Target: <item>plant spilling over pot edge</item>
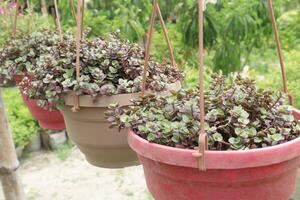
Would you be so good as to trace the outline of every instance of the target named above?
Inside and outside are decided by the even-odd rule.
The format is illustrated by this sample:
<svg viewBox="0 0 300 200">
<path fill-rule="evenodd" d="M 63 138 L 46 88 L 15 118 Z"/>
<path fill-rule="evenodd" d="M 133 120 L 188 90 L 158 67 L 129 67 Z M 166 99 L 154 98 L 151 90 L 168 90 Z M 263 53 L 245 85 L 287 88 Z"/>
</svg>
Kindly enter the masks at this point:
<svg viewBox="0 0 300 200">
<path fill-rule="evenodd" d="M 39 99 L 39 105 L 46 108 L 50 106 L 58 104 L 66 93 L 73 91 L 78 95 L 90 95 L 94 97 L 101 95 L 110 95 L 128 93 L 134 93 L 140 91 L 144 62 L 144 50 L 136 44 L 132 44 L 125 40 L 118 39 L 118 33 L 113 33 L 109 35 L 108 39 L 101 38 L 87 39 L 88 32 L 84 33 L 81 43 L 80 60 L 80 78 L 76 81 L 76 72 L 75 68 L 76 58 L 76 48 L 74 34 L 64 34 L 62 42 L 56 33 L 45 30 L 42 32 L 37 32 L 19 39 L 16 39 L 9 42 L 0 50 L 0 60 L 3 64 L 0 74 L 10 79 L 19 74 L 28 74 L 29 76 L 23 79 L 23 89 L 30 98 Z M 149 68 L 147 74 L 147 89 L 157 91 L 161 91 L 165 89 L 166 85 L 178 81 L 182 75 L 178 69 L 172 66 L 167 62 L 159 63 L 150 59 Z"/>
<path fill-rule="evenodd" d="M 42 55 L 51 53 L 52 48 L 59 40 L 59 35 L 47 30 L 44 30 L 40 32 L 35 32 L 29 35 L 25 34 L 16 38 L 13 38 L 7 41 L 0 49 L 0 81 L 5 83 L 10 80 L 14 80 L 16 76 L 24 76 L 34 69 L 34 68 L 38 67 L 38 58 Z"/>
<path fill-rule="evenodd" d="M 206 117 L 205 130 L 208 135 L 209 150 L 245 150 L 277 145 L 294 139 L 300 136 L 300 122 L 294 118 L 292 107 L 284 104 L 284 98 L 281 93 L 277 94 L 272 91 L 257 89 L 254 80 L 243 78 L 239 75 L 231 81 L 225 79 L 224 75 L 214 74 L 211 77 L 210 86 L 205 95 L 205 103 Z M 111 105 L 107 113 L 107 120 L 112 123 L 112 127 L 125 128 L 130 128 L 141 137 L 151 142 L 168 146 L 182 148 L 193 149 L 198 146 L 198 139 L 200 127 L 199 116 L 200 118 L 198 90 L 182 90 L 166 97 L 160 97 L 150 94 L 133 101 L 133 105 L 129 107 L 121 107 L 117 105 Z"/>
</svg>

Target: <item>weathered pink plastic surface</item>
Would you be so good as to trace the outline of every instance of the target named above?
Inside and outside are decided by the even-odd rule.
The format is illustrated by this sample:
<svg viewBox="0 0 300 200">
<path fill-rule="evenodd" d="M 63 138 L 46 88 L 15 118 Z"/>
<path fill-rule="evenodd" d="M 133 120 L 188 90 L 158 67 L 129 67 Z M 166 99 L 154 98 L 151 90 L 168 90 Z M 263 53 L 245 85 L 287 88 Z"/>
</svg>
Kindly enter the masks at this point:
<svg viewBox="0 0 300 200">
<path fill-rule="evenodd" d="M 141 138 L 131 131 L 129 131 L 128 140 L 130 147 L 138 153 L 140 160 L 143 165 L 148 188 L 156 200 L 288 200 L 294 190 L 297 174 L 298 167 L 300 163 L 300 138 L 281 145 L 254 150 L 244 151 L 206 151 L 206 163 L 207 171 L 204 172 L 197 169 L 197 160 L 192 156 L 193 150 L 179 149 L 151 143 Z M 300 120 L 300 112 L 295 110 L 294 116 Z"/>
<path fill-rule="evenodd" d="M 28 98 L 21 92 L 22 97 L 24 102 L 27 106 L 29 110 L 33 116 L 39 123 L 40 127 L 47 129 L 54 130 L 63 130 L 65 129 L 65 125 L 63 117 L 60 111 L 49 111 L 42 108 L 38 106 L 36 100 L 33 100 Z"/>
</svg>

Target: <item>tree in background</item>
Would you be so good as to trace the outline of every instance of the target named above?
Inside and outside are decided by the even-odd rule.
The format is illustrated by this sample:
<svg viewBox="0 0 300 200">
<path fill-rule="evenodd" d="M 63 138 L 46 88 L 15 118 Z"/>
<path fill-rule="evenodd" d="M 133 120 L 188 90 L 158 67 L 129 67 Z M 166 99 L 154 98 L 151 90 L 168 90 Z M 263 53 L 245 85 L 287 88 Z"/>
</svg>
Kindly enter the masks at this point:
<svg viewBox="0 0 300 200">
<path fill-rule="evenodd" d="M 206 50 L 208 56 L 205 57 L 211 67 L 216 71 L 222 70 L 226 74 L 234 71 L 238 71 L 251 62 L 250 54 L 254 53 L 258 54 L 262 53 L 267 49 L 274 47 L 274 43 L 268 9 L 267 0 L 257 0 L 253 1 L 239 0 L 208 0 L 206 8 L 204 26 L 204 43 Z M 133 42 L 145 43 L 146 35 L 149 24 L 149 18 L 152 4 L 152 0 L 86 0 L 84 27 L 91 27 L 90 37 L 104 36 L 108 33 L 120 30 L 121 37 L 128 39 Z M 179 63 L 183 63 L 188 66 L 197 66 L 198 25 L 196 0 L 165 0 L 159 2 L 163 15 L 170 33 L 173 45 L 177 47 L 175 50 Z M 299 22 L 295 19 L 300 18 L 299 9 L 290 13 L 289 10 L 299 6 L 299 0 L 274 0 L 276 16 L 283 22 L 280 25 L 283 43 L 285 48 L 297 46 L 299 38 L 297 29 Z M 74 30 L 76 25 L 74 17 L 70 8 L 69 0 L 59 1 L 59 8 L 63 30 Z M 50 13 L 53 4 L 53 0 L 30 0 L 31 7 L 37 12 Z M 156 52 L 159 58 L 166 57 L 167 52 L 159 49 Z M 160 49 L 166 47 L 161 45 L 162 41 L 162 37 L 156 37 L 161 41 L 154 41 L 154 49 L 157 43 Z M 161 28 L 157 22 L 155 29 L 161 35 Z M 76 0 L 74 0 L 76 12 Z"/>
<path fill-rule="evenodd" d="M 267 46 L 270 39 L 273 39 L 272 32 L 267 3 L 265 0 L 250 1 L 240 0 L 217 0 L 215 4 L 209 4 L 205 13 L 205 19 L 204 34 L 205 42 L 204 44 L 208 51 L 213 53 L 214 69 L 218 71 L 221 70 L 225 73 L 240 70 L 244 65 L 249 63 L 249 54 L 251 54 L 254 49 L 261 49 Z M 184 34 L 183 38 L 184 44 L 188 44 L 188 47 L 193 48 L 197 46 L 198 39 L 197 34 L 198 27 L 197 22 L 197 8 L 193 3 L 188 10 L 183 10 L 183 16 L 181 20 L 182 28 Z M 276 10 L 276 14 L 279 15 L 279 10 Z"/>
</svg>

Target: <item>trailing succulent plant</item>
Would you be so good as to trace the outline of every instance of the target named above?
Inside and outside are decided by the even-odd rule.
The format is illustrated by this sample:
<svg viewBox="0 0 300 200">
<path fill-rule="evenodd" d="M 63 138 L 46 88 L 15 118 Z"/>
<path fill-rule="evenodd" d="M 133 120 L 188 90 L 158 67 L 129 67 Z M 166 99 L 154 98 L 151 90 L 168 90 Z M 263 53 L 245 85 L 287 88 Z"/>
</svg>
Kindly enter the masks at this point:
<svg viewBox="0 0 300 200">
<path fill-rule="evenodd" d="M 256 88 L 254 80 L 243 78 L 239 75 L 231 81 L 227 81 L 222 74 L 212 74 L 210 86 L 205 95 L 205 104 L 206 118 L 205 129 L 209 139 L 209 150 L 242 150 L 260 148 L 280 144 L 294 139 L 300 136 L 300 121 L 296 120 L 293 115 L 293 111 L 291 106 L 284 105 L 284 98 L 282 94 Z M 121 107 L 117 105 L 111 105 L 107 113 L 107 120 L 112 123 L 112 127 L 118 127 L 119 129 L 130 128 L 137 134 L 148 141 L 173 147 L 192 149 L 198 146 L 198 138 L 200 127 L 199 117 L 200 118 L 198 103 L 199 98 L 197 90 L 182 90 L 165 97 L 160 97 L 150 94 L 133 101 L 133 105 L 129 107 Z"/>
<path fill-rule="evenodd" d="M 26 34 L 21 37 L 9 40 L 0 48 L 0 79 L 1 83 L 5 83 L 5 82 L 14 80 L 17 76 L 25 76 L 29 72 L 35 68 L 36 68 L 38 59 L 37 58 L 41 55 L 50 53 L 51 49 L 59 40 L 59 36 L 47 30 L 44 30 L 40 32 L 35 32 L 30 35 L 26 35 Z"/>
<path fill-rule="evenodd" d="M 28 76 L 23 79 L 23 89 L 30 98 L 39 99 L 39 104 L 44 107 L 48 105 L 55 105 L 62 99 L 63 95 L 71 91 L 75 92 L 79 95 L 90 95 L 94 97 L 98 95 L 111 95 L 125 93 L 132 93 L 139 92 L 141 84 L 144 62 L 144 50 L 136 44 L 132 44 L 127 41 L 119 39 L 117 33 L 113 33 L 109 35 L 108 39 L 101 38 L 87 39 L 88 32 L 84 33 L 81 43 L 80 60 L 80 78 L 76 81 L 76 72 L 75 68 L 76 58 L 76 52 L 75 39 L 72 34 L 64 34 L 62 42 L 56 33 L 48 31 L 42 32 L 34 33 L 23 38 L 10 41 L 0 51 L 0 61 L 5 64 L 1 68 L 0 74 L 12 78 L 14 75 L 26 72 Z M 166 62 L 162 63 L 155 62 L 152 58 L 149 65 L 147 84 L 147 89 L 157 91 L 161 91 L 165 89 L 166 85 L 178 81 L 182 75 L 180 71 Z"/>
</svg>

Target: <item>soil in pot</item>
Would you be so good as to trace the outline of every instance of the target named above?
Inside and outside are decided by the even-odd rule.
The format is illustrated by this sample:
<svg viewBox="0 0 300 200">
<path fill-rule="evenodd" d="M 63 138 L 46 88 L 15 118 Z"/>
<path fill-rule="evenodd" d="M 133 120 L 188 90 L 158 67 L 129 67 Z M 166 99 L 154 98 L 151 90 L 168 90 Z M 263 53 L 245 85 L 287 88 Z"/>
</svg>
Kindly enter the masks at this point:
<svg viewBox="0 0 300 200">
<path fill-rule="evenodd" d="M 241 151 L 207 151 L 206 156 L 206 163 L 207 171 L 198 171 L 196 158 L 192 156 L 193 150 L 180 149 L 151 143 L 136 135 L 134 132 L 130 131 L 128 136 L 129 144 L 138 154 L 140 160 L 143 166 L 148 188 L 156 200 L 183 200 L 187 199 L 192 200 L 251 200 L 255 199 L 260 200 L 288 200 L 291 196 L 294 190 L 300 161 L 300 138 L 294 140 L 280 145 L 253 150 Z M 296 112 L 295 117 L 299 119 L 300 113 Z"/>
</svg>

